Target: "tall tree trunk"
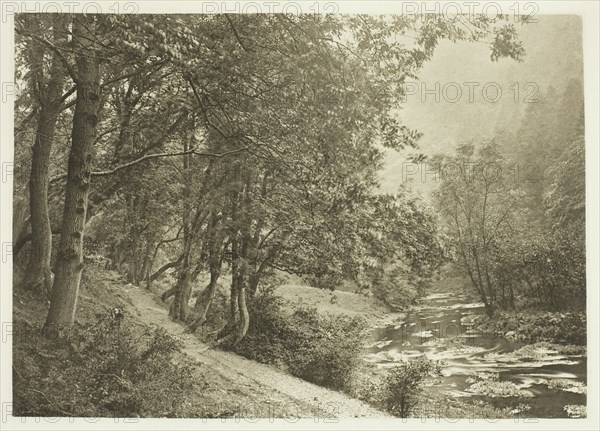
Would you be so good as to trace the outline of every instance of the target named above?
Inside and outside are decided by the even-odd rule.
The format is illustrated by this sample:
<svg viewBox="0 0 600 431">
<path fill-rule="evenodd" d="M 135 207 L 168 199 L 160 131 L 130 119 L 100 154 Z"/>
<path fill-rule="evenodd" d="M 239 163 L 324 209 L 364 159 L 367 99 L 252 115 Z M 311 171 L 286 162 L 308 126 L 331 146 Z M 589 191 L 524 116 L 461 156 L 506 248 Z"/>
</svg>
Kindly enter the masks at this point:
<svg viewBox="0 0 600 431">
<path fill-rule="evenodd" d="M 252 247 L 252 235 L 251 231 L 252 217 L 252 199 L 251 195 L 252 191 L 252 184 L 251 173 L 248 172 L 247 175 L 240 217 L 241 225 L 241 244 L 238 246 L 240 250 L 238 257 L 239 261 L 237 275 L 238 279 L 237 286 L 239 316 L 240 318 L 235 338 L 234 345 L 239 343 L 245 336 L 249 328 L 250 316 L 247 307 L 247 303 L 248 267 L 248 263 Z"/>
<path fill-rule="evenodd" d="M 73 27 L 73 41 L 76 54 L 77 96 L 73 120 L 72 139 L 69 157 L 66 190 L 60 244 L 55 269 L 55 276 L 49 310 L 44 329 L 45 335 L 49 337 L 59 336 L 65 328 L 70 328 L 74 322 L 79 288 L 83 266 L 83 243 L 90 182 L 90 168 L 93 144 L 95 139 L 98 120 L 97 116 L 100 99 L 100 67 L 96 51 L 90 45 L 96 25 L 96 18 L 92 16 L 75 15 Z"/>
<path fill-rule="evenodd" d="M 224 238 L 221 232 L 217 215 L 212 210 L 211 215 L 211 219 L 206 232 L 208 240 L 207 248 L 210 273 L 210 280 L 207 287 L 198 298 L 195 304 L 194 308 L 198 315 L 194 322 L 190 326 L 190 330 L 193 332 L 206 321 L 207 315 L 214 298 L 217 286 L 217 282 L 220 276 L 223 257 L 223 247 L 222 243 Z"/>
<path fill-rule="evenodd" d="M 29 179 L 31 224 L 31 255 L 28 275 L 25 283 L 28 289 L 38 294 L 50 295 L 52 287 L 51 256 L 52 246 L 52 235 L 49 216 L 48 201 L 49 167 L 51 147 L 58 115 L 53 112 L 48 112 L 48 108 L 41 108 L 39 122 L 36 134 L 36 141 L 33 147 L 31 175 Z"/>
<path fill-rule="evenodd" d="M 191 270 L 189 262 L 189 258 L 184 258 L 178 279 L 174 294 L 174 300 L 170 308 L 170 316 L 175 320 L 179 320 L 185 322 L 187 319 L 187 310 L 189 301 L 191 294 L 191 289 L 192 285 L 191 280 Z"/>
<path fill-rule="evenodd" d="M 191 295 L 191 251 L 193 240 L 192 226 L 190 222 L 191 210 L 191 188 L 190 155 L 183 155 L 183 190 L 182 194 L 183 206 L 182 210 L 183 232 L 184 247 L 183 254 L 183 258 L 179 274 L 173 302 L 170 309 L 170 316 L 175 320 L 185 321 L 187 317 L 187 310 L 189 299 Z M 191 138 L 191 133 L 189 139 L 184 140 L 184 152 L 188 151 Z"/>
<path fill-rule="evenodd" d="M 247 306 L 246 299 L 246 284 L 244 280 L 243 280 L 238 290 L 238 302 L 240 318 L 240 321 L 237 332 L 235 342 L 234 344 L 238 344 L 245 336 L 249 328 L 250 318 Z"/>
<path fill-rule="evenodd" d="M 25 282 L 28 289 L 38 294 L 50 296 L 52 287 L 51 257 L 52 245 L 52 234 L 49 215 L 48 202 L 49 169 L 51 150 L 61 106 L 61 96 L 66 78 L 61 60 L 57 53 L 53 52 L 47 84 L 43 78 L 43 51 L 39 51 L 38 58 L 32 60 L 37 70 L 32 72 L 39 77 L 36 80 L 40 108 L 35 140 L 32 150 L 32 160 L 29 184 L 29 192 L 31 223 L 31 254 L 28 275 Z M 56 14 L 53 18 L 53 34 L 54 44 L 61 45 L 66 36 L 66 28 L 64 18 Z"/>
<path fill-rule="evenodd" d="M 217 333 L 218 344 L 226 344 L 234 337 L 238 327 L 239 299 L 238 291 L 239 289 L 239 265 L 240 261 L 239 257 L 238 206 L 238 199 L 239 191 L 234 188 L 231 194 L 231 207 L 229 235 L 231 247 L 231 282 L 229 304 L 229 317 L 225 326 Z M 233 181 L 237 183 L 238 173 L 234 170 L 238 167 L 234 165 Z"/>
</svg>

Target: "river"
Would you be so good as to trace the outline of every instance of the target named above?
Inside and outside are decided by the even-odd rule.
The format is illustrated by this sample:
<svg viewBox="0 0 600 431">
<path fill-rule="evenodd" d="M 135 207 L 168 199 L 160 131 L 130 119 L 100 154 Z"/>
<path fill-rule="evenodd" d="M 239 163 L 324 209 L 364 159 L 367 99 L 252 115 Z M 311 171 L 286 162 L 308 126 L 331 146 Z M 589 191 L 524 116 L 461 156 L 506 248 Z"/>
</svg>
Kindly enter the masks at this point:
<svg viewBox="0 0 600 431">
<path fill-rule="evenodd" d="M 412 308 L 404 318 L 373 329 L 365 360 L 381 367 L 393 366 L 400 361 L 415 358 L 424 354 L 431 359 L 443 361 L 442 376 L 428 389 L 435 393 L 456 397 L 469 397 L 471 402 L 481 400 L 499 408 L 519 408 L 515 412 L 527 417 L 544 418 L 568 417 L 565 405 L 586 405 L 586 355 L 562 354 L 550 348 L 524 348 L 525 344 L 504 338 L 479 333 L 474 329 L 473 317 L 484 314 L 483 305 L 464 295 L 452 293 L 437 293 L 429 296 L 419 305 Z M 489 392 L 474 390 L 478 383 L 491 378 L 499 382 L 512 382 L 505 385 L 516 390 L 519 396 L 489 396 Z"/>
</svg>

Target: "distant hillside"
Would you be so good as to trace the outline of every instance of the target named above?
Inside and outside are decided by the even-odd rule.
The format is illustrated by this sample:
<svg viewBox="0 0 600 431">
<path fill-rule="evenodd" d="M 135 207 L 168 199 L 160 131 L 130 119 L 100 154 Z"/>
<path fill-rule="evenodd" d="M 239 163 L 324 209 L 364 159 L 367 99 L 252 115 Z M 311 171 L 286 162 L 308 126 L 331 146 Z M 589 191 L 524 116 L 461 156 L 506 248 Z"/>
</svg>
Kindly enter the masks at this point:
<svg viewBox="0 0 600 431">
<path fill-rule="evenodd" d="M 580 17 L 571 15 L 539 16 L 539 22 L 517 27 L 527 52 L 525 60 L 521 64 L 506 58 L 495 63 L 490 60 L 489 46 L 477 43 L 471 44 L 466 42 L 455 44 L 445 41 L 439 45 L 431 62 L 427 63 L 419 76 L 418 89 L 424 84 L 427 91 L 434 91 L 439 82 L 439 101 L 436 102 L 434 93 L 409 95 L 402 108 L 402 120 L 406 125 L 423 133 L 418 152 L 429 155 L 451 151 L 460 140 L 481 139 L 492 137 L 497 130 L 517 128 L 528 104 L 526 98 L 539 91 L 545 93 L 551 85 L 561 94 L 571 78 L 583 81 L 582 27 Z M 393 193 L 403 181 L 403 163 L 408 152 L 403 155 L 387 150 L 385 168 L 381 175 L 381 192 Z M 418 175 L 413 181 L 413 187 L 428 196 L 435 186 L 428 174 L 424 183 Z M 502 96 L 498 102 L 489 101 L 495 98 L 495 88 L 502 89 Z M 488 83 L 492 83 L 488 88 L 488 102 L 482 95 L 482 89 Z M 473 88 L 473 100 L 469 100 L 469 86 Z M 456 87 L 461 88 L 462 96 L 457 97 Z M 516 102 L 515 98 L 517 81 L 519 90 Z"/>
</svg>

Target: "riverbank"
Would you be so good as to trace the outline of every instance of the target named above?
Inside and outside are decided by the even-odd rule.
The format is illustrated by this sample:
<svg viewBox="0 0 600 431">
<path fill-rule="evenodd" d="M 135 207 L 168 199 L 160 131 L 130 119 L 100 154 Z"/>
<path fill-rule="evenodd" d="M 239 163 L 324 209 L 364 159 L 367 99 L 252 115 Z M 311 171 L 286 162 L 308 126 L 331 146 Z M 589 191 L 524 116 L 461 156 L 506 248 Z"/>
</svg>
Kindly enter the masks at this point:
<svg viewBox="0 0 600 431">
<path fill-rule="evenodd" d="M 313 308 L 325 319 L 361 319 L 367 322 L 370 337 L 354 356 L 362 364 L 352 372 L 346 393 L 331 390 L 292 376 L 285 369 L 248 360 L 233 353 L 211 348 L 195 335 L 186 333 L 184 327 L 168 318 L 168 305 L 161 302 L 157 295 L 125 283 L 115 272 L 94 268 L 85 272 L 77 320 L 79 325 L 91 325 L 110 316 L 110 310 L 116 307 L 125 310 L 124 327 L 135 328 L 140 335 L 158 329 L 184 345 L 182 349 L 174 354 L 173 361 L 191 371 L 193 386 L 186 392 L 179 410 L 154 412 L 147 414 L 193 417 L 232 417 L 251 407 L 250 415 L 277 417 L 387 417 L 381 400 L 373 402 L 371 395 L 384 389 L 385 380 L 377 380 L 374 376 L 383 376 L 385 370 L 424 355 L 434 361 L 442 361 L 442 376 L 428 380 L 410 417 L 423 418 L 491 418 L 580 417 L 585 415 L 586 391 L 585 347 L 545 343 L 527 344 L 502 337 L 490 338 L 476 330 L 474 323 L 482 311 L 477 303 L 465 302 L 451 294 L 436 293 L 404 313 L 390 313 L 385 306 L 372 297 L 346 292 L 332 292 L 294 284 L 283 284 L 274 293 L 284 299 L 284 310 Z M 18 396 L 14 411 L 20 414 L 50 413 L 60 416 L 70 411 L 60 394 L 73 392 L 70 378 L 78 376 L 78 368 L 69 369 L 69 379 L 65 378 L 61 355 L 70 355 L 69 350 L 60 350 L 58 357 L 51 343 L 27 336 L 38 331 L 47 312 L 47 302 L 24 292 L 16 291 L 13 298 L 15 325 L 26 333 L 15 336 L 14 350 L 26 368 L 15 370 Z M 323 354 L 334 352 L 332 342 L 327 342 L 314 353 Z M 341 325 L 327 337 L 338 337 L 345 326 Z M 322 406 L 335 405 L 335 412 Z M 54 375 L 52 382 L 43 376 Z"/>
<path fill-rule="evenodd" d="M 424 355 L 431 360 L 442 361 L 442 376 L 428 386 L 425 392 L 425 401 L 420 404 L 426 408 L 436 404 L 448 411 L 444 413 L 456 418 L 468 413 L 468 417 L 514 417 L 522 418 L 581 417 L 585 415 L 587 366 L 585 346 L 563 343 L 532 342 L 514 337 L 503 337 L 501 333 L 480 332 L 478 324 L 485 320 L 483 306 L 470 297 L 452 293 L 438 293 L 429 296 L 418 305 L 408 310 L 406 318 L 394 322 L 386 327 L 373 329 L 372 343 L 368 347 L 366 360 L 379 367 L 392 367 Z M 537 325 L 542 332 L 569 318 L 565 315 L 564 319 Z"/>
<path fill-rule="evenodd" d="M 546 342 L 556 344 L 585 346 L 587 342 L 586 312 L 580 311 L 560 311 L 519 310 L 498 312 L 492 319 L 482 316 L 475 323 L 479 331 L 493 334 L 506 338 L 527 343 Z"/>
</svg>

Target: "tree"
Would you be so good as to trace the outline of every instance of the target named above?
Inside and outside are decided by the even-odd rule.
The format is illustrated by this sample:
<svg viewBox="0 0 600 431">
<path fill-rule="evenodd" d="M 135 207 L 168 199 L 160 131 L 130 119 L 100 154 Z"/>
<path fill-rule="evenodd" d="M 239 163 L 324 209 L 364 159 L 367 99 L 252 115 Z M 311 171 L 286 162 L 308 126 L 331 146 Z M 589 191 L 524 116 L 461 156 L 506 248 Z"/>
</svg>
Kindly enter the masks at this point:
<svg viewBox="0 0 600 431">
<path fill-rule="evenodd" d="M 33 94 L 33 98 L 39 107 L 37 114 L 37 128 L 32 149 L 31 166 L 29 181 L 29 189 L 31 228 L 31 251 L 30 266 L 25 283 L 28 288 L 37 294 L 50 296 L 53 276 L 51 270 L 52 232 L 48 204 L 48 194 L 50 159 L 57 123 L 65 99 L 70 93 L 62 94 L 66 79 L 63 62 L 58 50 L 63 49 L 66 43 L 66 18 L 60 15 L 53 15 L 50 20 L 35 15 L 20 15 L 17 24 L 17 32 L 25 38 L 26 62 L 30 81 L 28 87 Z M 46 37 L 44 33 L 51 33 L 50 42 L 45 43 Z"/>
<path fill-rule="evenodd" d="M 47 336 L 51 337 L 59 335 L 64 328 L 69 328 L 74 321 L 81 274 L 83 267 L 83 243 L 88 201 L 93 144 L 96 136 L 100 98 L 100 59 L 94 47 L 93 36 L 97 26 L 97 17 L 78 15 L 73 19 L 73 42 L 76 53 L 76 64 L 72 73 L 72 77 L 77 87 L 77 96 L 73 120 L 72 141 L 69 157 L 66 192 L 60 242 L 55 271 L 55 276 L 49 310 L 44 329 Z"/>
<path fill-rule="evenodd" d="M 545 197 L 547 212 L 552 221 L 552 228 L 563 232 L 573 239 L 581 248 L 585 249 L 585 142 L 583 136 L 577 136 L 565 149 L 563 154 L 551 173 L 551 180 L 549 190 Z"/>
<path fill-rule="evenodd" d="M 581 82 L 577 80 L 568 81 L 562 94 L 552 87 L 536 96 L 539 102 L 530 104 L 521 119 L 521 123 L 514 131 L 504 131 L 497 136 L 497 141 L 506 155 L 509 166 L 524 195 L 519 205 L 520 210 L 527 213 L 528 229 L 537 231 L 541 235 L 553 229 L 552 221 L 545 209 L 545 199 L 552 186 L 553 177 L 552 172 L 561 161 L 561 157 L 576 136 L 583 133 L 583 88 Z"/>
<path fill-rule="evenodd" d="M 503 238 L 510 236 L 511 226 L 518 194 L 511 179 L 510 171 L 495 142 L 489 141 L 477 146 L 470 144 L 460 145 L 453 156 L 438 156 L 431 161 L 440 176 L 440 187 L 434 194 L 435 203 L 446 222 L 461 264 L 485 306 L 486 312 L 490 317 L 494 314 L 498 300 L 498 282 L 494 275 L 494 271 Z"/>
<path fill-rule="evenodd" d="M 368 254 L 375 262 L 367 272 L 371 280 L 374 295 L 392 308 L 402 308 L 424 294 L 424 288 L 446 259 L 440 230 L 438 226 L 438 221 L 432 209 L 425 205 L 421 199 L 413 194 L 405 187 L 401 187 L 397 195 L 381 195 L 375 200 L 373 214 L 370 218 L 371 225 L 364 240 L 367 244 Z"/>
<path fill-rule="evenodd" d="M 573 80 L 568 83 L 562 95 L 551 88 L 541 96 L 541 102 L 529 108 L 525 114 L 518 134 L 514 136 L 505 134 L 501 140 L 506 153 L 511 155 L 510 167 L 522 193 L 517 204 L 513 235 L 502 240 L 501 251 L 497 255 L 495 271 L 501 294 L 500 305 L 511 308 L 527 306 L 555 309 L 582 308 L 585 304 L 585 165 L 583 131 L 583 95 L 580 81 Z"/>
<path fill-rule="evenodd" d="M 387 378 L 384 388 L 384 400 L 387 410 L 396 416 L 406 418 L 413 412 L 414 408 L 418 403 L 419 397 L 423 391 L 423 387 L 427 379 L 438 377 L 441 373 L 440 364 L 432 361 L 423 356 L 413 360 L 404 362 L 388 371 Z"/>
</svg>

